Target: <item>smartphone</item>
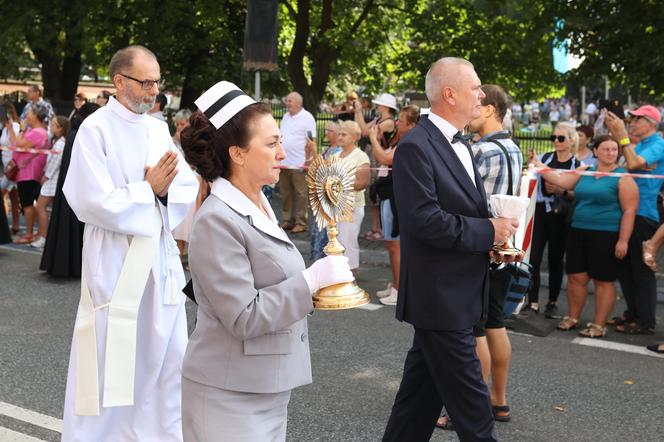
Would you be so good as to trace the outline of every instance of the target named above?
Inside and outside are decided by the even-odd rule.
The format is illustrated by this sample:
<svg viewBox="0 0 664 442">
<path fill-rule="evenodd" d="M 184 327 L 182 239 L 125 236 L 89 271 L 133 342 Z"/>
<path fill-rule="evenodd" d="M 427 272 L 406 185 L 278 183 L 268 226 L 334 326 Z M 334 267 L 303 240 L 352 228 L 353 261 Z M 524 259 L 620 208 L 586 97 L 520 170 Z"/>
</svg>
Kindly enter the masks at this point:
<svg viewBox="0 0 664 442">
<path fill-rule="evenodd" d="M 611 112 L 617 116 L 621 119 L 625 119 L 625 115 L 621 101 L 618 99 L 607 100 L 603 99 L 599 101 L 599 109 L 605 109 Z"/>
<path fill-rule="evenodd" d="M 313 135 L 311 131 L 307 131 L 307 138 L 311 141 L 315 140 L 314 139 Z"/>
</svg>

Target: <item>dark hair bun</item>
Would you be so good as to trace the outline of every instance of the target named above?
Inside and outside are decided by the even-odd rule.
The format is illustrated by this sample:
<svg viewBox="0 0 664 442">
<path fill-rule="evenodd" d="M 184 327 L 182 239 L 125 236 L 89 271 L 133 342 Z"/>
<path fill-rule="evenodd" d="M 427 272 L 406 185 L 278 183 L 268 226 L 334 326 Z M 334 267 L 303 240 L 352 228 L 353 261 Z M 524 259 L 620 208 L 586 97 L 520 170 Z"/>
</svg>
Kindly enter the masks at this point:
<svg viewBox="0 0 664 442">
<path fill-rule="evenodd" d="M 224 163 L 219 156 L 216 149 L 214 147 L 215 129 L 210 123 L 207 117 L 201 111 L 196 111 L 191 116 L 189 121 L 190 125 L 183 130 L 181 136 L 181 143 L 185 156 L 186 161 L 207 181 L 212 181 L 216 178 L 223 175 L 225 171 Z"/>
<path fill-rule="evenodd" d="M 207 181 L 212 181 L 219 177 L 228 178 L 231 171 L 231 163 L 229 151 L 230 146 L 246 147 L 252 136 L 253 120 L 263 115 L 271 115 L 270 106 L 263 103 L 254 103 L 245 108 L 233 117 L 217 130 L 203 113 L 199 111 L 194 112 L 190 118 L 190 125 L 183 130 L 181 136 L 181 143 L 187 162 Z"/>
</svg>

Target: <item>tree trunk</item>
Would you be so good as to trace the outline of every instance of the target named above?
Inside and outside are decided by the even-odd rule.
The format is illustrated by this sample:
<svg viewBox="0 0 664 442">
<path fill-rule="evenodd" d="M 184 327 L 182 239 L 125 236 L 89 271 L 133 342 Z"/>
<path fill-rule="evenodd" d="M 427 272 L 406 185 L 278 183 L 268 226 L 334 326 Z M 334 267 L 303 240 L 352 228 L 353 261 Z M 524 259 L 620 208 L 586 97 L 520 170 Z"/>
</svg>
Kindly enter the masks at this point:
<svg viewBox="0 0 664 442">
<path fill-rule="evenodd" d="M 333 0 L 323 0 L 321 12 L 320 24 L 314 35 L 311 34 L 310 15 L 311 4 L 309 0 L 297 0 L 298 7 L 296 12 L 288 2 L 284 3 L 290 14 L 294 19 L 296 24 L 295 38 L 288 59 L 287 70 L 294 89 L 302 95 L 304 107 L 315 116 L 318 111 L 318 106 L 325 93 L 331 72 L 332 65 L 341 55 L 343 46 L 353 39 L 355 34 L 362 23 L 366 20 L 371 9 L 375 7 L 374 0 L 366 0 L 363 10 L 351 26 L 344 42 L 337 46 L 332 46 L 325 38 L 325 33 L 334 28 L 333 15 Z M 310 56 L 312 76 L 310 84 L 306 78 L 304 68 L 304 55 Z"/>
<path fill-rule="evenodd" d="M 77 52 L 67 55 L 64 59 L 63 64 L 62 75 L 60 81 L 61 86 L 60 89 L 60 94 L 57 98 L 64 100 L 72 100 L 77 91 L 82 64 L 81 55 L 81 51 L 75 51 Z"/>
<path fill-rule="evenodd" d="M 35 50 L 33 47 L 33 52 L 41 66 L 41 74 L 43 86 L 43 96 L 47 98 L 57 98 L 61 96 L 60 88 L 61 86 L 61 74 L 59 58 L 51 55 L 50 51 L 41 49 Z"/>
</svg>

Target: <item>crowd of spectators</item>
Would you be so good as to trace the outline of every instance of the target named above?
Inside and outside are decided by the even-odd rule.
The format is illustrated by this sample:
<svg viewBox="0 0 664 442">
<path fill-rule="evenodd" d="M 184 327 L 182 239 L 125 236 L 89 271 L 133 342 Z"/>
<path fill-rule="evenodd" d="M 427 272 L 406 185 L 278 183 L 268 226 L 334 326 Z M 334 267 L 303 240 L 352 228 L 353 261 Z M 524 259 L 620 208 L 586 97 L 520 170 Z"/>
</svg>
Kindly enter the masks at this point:
<svg viewBox="0 0 664 442">
<path fill-rule="evenodd" d="M 663 180 L 611 176 L 601 177 L 552 172 L 538 175 L 538 187 L 530 262 L 534 271 L 526 309 L 559 319 L 557 303 L 565 272 L 568 278 L 568 310 L 557 327 L 563 331 L 578 328 L 591 279 L 596 296 L 594 320 L 580 331 L 586 337 L 601 337 L 607 335 L 607 326 L 615 325 L 618 332 L 650 334 L 654 333 L 656 253 L 664 242 L 664 230 L 657 230 L 660 219 L 656 200 Z M 325 126 L 326 145 L 320 154 L 327 158 L 334 156 L 350 159 L 358 168 L 353 220 L 339 223 L 339 236 L 353 269 L 359 268 L 359 238 L 383 241 L 390 257 L 392 281 L 376 294 L 384 305 L 395 305 L 397 300 L 399 271 L 398 217 L 392 192 L 391 169 L 394 152 L 401 137 L 418 122 L 419 110 L 416 106 L 399 107 L 395 96 L 383 92 L 372 100 L 351 91 L 340 104 L 330 109 L 336 117 Z M 661 110 L 654 106 L 642 106 L 626 113 L 626 124 L 591 101 L 582 111 L 577 100 L 564 98 L 513 104 L 505 110 L 503 124 L 505 131 L 513 123 L 522 126 L 546 122 L 552 126 L 552 150 L 538 156 L 529 151 L 528 162 L 553 170 L 624 173 L 631 171 L 662 174 L 664 165 L 664 142 L 657 129 L 661 122 Z M 10 231 L 0 238 L 42 249 L 47 242 L 49 229 L 48 208 L 57 197 L 60 167 L 71 121 L 76 120 L 87 100 L 85 94 L 77 93 L 73 100 L 73 109 L 68 117 L 57 116 L 38 86 L 30 86 L 27 91 L 28 101 L 19 115 L 11 103 L 1 103 L 6 114 L 0 137 L 0 146 L 50 150 L 48 154 L 2 150 L 3 175 L 1 183 L 4 219 Z M 287 112 L 281 123 L 283 142 L 287 154 L 279 185 L 283 206 L 282 228 L 295 234 L 311 230 L 311 260 L 322 258 L 327 233 L 308 219 L 305 167 L 317 154 L 315 118 L 304 109 L 301 96 L 294 91 L 286 99 Z M 188 234 L 195 207 L 175 235 L 185 266 Z M 188 124 L 191 111 L 181 110 L 172 119 L 174 126 L 173 142 L 179 149 L 181 132 Z M 545 250 L 548 258 L 548 299 L 542 308 L 539 301 L 541 267 Z M 616 298 L 614 281 L 619 281 L 627 302 L 627 311 L 610 319 Z M 163 120 L 168 97 L 160 93 L 150 115 Z M 371 228 L 361 235 L 360 230 L 366 206 L 370 208 Z M 102 107 L 111 99 L 111 92 L 101 90 L 94 101 Z M 197 208 L 209 191 L 202 181 Z M 25 216 L 25 230 L 21 231 L 20 216 Z M 596 133 L 598 119 L 603 122 L 603 129 Z"/>
</svg>

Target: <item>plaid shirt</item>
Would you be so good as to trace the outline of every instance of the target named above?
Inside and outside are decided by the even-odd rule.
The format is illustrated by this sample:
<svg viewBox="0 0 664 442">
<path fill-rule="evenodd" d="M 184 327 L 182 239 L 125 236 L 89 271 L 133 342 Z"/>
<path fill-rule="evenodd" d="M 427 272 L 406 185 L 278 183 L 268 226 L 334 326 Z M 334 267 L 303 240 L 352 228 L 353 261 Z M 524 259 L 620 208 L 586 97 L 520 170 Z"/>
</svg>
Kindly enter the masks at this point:
<svg viewBox="0 0 664 442">
<path fill-rule="evenodd" d="M 488 199 L 492 194 L 508 194 L 508 169 L 504 152 L 493 141 L 488 141 L 492 136 L 499 135 L 510 134 L 506 131 L 497 131 L 486 135 L 473 145 L 472 149 L 479 173 L 483 180 L 485 191 Z M 513 194 L 519 195 L 521 174 L 523 159 L 521 151 L 511 138 L 502 138 L 495 141 L 499 143 L 506 149 L 510 157 L 512 172 L 512 182 Z"/>
</svg>

